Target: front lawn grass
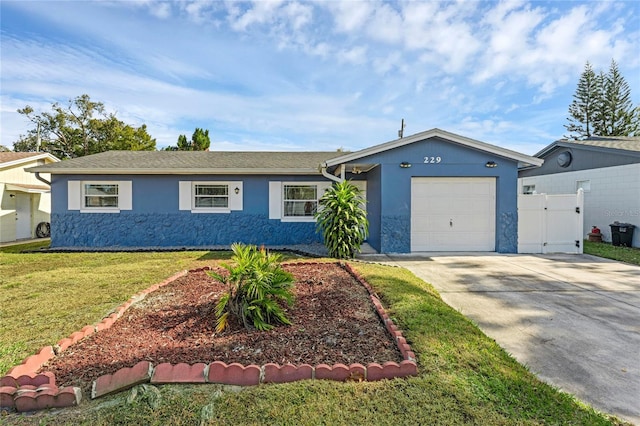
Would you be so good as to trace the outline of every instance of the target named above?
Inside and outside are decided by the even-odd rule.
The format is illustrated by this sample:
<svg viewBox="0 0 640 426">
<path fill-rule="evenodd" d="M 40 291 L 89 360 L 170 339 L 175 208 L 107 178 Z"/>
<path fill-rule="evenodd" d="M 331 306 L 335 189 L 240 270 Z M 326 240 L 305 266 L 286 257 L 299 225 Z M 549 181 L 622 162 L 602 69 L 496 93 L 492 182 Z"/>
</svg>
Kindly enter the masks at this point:
<svg viewBox="0 0 640 426">
<path fill-rule="evenodd" d="M 584 244 L 584 253 L 610 259 L 637 265 L 640 265 L 640 249 L 638 248 L 618 246 L 614 246 L 610 243 L 598 242 L 591 242 L 585 239 Z"/>
<path fill-rule="evenodd" d="M 252 424 L 307 425 L 333 424 L 382 425 L 452 424 L 531 425 L 544 424 L 607 425 L 624 423 L 600 413 L 537 379 L 462 315 L 444 303 L 434 289 L 405 269 L 373 264 L 355 263 L 356 267 L 380 295 L 389 313 L 403 331 L 418 357 L 419 377 L 373 382 L 338 383 L 329 381 L 310 381 L 242 388 L 213 385 L 189 386 L 168 385 L 158 387 L 159 394 L 138 392 L 137 399 L 127 401 L 128 392 L 92 401 L 83 401 L 80 407 L 56 412 L 43 412 L 31 416 L 11 415 L 0 419 L 15 424 L 72 424 L 101 425 L 124 424 L 227 425 Z M 9 348 L 8 353 L 20 352 L 24 344 L 31 353 L 44 344 L 52 344 L 86 324 L 97 322 L 109 307 L 115 307 L 137 291 L 165 278 L 180 269 L 213 263 L 204 252 L 176 253 L 48 254 L 0 254 L 1 298 L 11 297 L 14 303 L 32 294 L 31 286 L 38 286 L 36 299 L 53 305 L 44 315 L 22 315 L 15 309 L 10 315 L 19 315 L 20 319 L 12 319 L 12 327 L 18 327 L 27 319 L 33 322 L 34 331 L 20 337 L 15 333 L 0 333 L 0 345 Z M 46 324 L 66 314 L 66 299 L 74 299 L 73 326 L 57 332 Z M 18 265 L 31 265 L 32 272 L 24 271 Z M 67 279 L 58 277 L 63 271 Z M 2 315 L 3 328 L 7 317 Z"/>
<path fill-rule="evenodd" d="M 3 248 L 0 252 L 0 375 L 29 356 L 40 350 L 44 346 L 53 345 L 86 325 L 98 322 L 134 294 L 182 270 L 210 264 L 212 257 L 221 256 L 228 258 L 228 253 L 188 252 L 102 253 L 20 253 L 20 248 L 32 250 L 32 245 Z"/>
</svg>

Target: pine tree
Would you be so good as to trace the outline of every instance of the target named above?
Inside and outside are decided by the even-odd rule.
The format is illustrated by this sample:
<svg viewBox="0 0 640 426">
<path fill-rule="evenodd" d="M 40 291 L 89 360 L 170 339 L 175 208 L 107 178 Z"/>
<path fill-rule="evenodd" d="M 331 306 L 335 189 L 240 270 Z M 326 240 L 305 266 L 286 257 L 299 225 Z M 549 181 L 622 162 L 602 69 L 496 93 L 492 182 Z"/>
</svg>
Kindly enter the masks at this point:
<svg viewBox="0 0 640 426">
<path fill-rule="evenodd" d="M 612 60 L 608 74 L 604 77 L 603 92 L 603 103 L 606 114 L 603 121 L 604 127 L 599 135 L 606 136 L 628 136 L 637 135 L 639 130 L 640 116 L 640 108 L 634 108 L 631 99 L 630 87 L 623 76 L 620 73 L 617 63 Z"/>
<path fill-rule="evenodd" d="M 205 151 L 209 149 L 210 145 L 209 130 L 205 130 L 198 128 L 196 128 L 192 136 L 192 146 L 194 151 Z"/>
<path fill-rule="evenodd" d="M 564 126 L 572 134 L 568 138 L 575 139 L 579 139 L 589 137 L 594 134 L 594 123 L 600 109 L 599 103 L 600 99 L 600 87 L 599 80 L 592 68 L 591 64 L 587 62 L 579 80 L 578 85 L 571 104 L 569 108 L 569 124 Z"/>
<path fill-rule="evenodd" d="M 567 137 L 573 139 L 582 139 L 594 136 L 640 136 L 640 106 L 634 108 L 632 103 L 629 85 L 621 74 L 616 62 L 612 60 L 611 65 L 607 74 L 594 72 L 588 61 L 585 66 L 569 109 L 568 125 L 564 126 L 571 134 Z"/>
<path fill-rule="evenodd" d="M 177 146 L 170 146 L 165 148 L 164 150 L 169 151 L 207 151 L 210 146 L 209 129 L 205 130 L 198 128 L 196 128 L 192 136 L 191 140 L 187 140 L 186 135 L 179 135 L 178 139 Z"/>
</svg>

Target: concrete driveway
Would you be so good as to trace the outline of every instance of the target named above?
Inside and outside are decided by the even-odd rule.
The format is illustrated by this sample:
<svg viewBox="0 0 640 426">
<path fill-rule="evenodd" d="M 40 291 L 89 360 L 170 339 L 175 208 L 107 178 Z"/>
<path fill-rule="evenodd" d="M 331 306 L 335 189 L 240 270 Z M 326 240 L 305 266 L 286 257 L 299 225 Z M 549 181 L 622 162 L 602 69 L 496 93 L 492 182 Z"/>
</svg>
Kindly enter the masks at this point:
<svg viewBox="0 0 640 426">
<path fill-rule="evenodd" d="M 587 255 L 424 254 L 420 255 L 375 256 L 378 260 L 407 268 L 437 289 L 446 303 L 473 320 L 489 336 L 493 338 L 509 353 L 545 381 L 604 411 L 640 425 L 640 268 Z"/>
</svg>

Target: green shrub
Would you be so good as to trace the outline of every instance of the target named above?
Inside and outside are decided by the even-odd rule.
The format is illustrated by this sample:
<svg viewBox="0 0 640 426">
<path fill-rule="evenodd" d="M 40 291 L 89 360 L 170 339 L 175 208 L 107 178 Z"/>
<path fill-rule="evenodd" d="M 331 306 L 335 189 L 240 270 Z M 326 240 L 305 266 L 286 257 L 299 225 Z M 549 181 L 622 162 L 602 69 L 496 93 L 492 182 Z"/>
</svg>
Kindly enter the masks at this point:
<svg viewBox="0 0 640 426">
<path fill-rule="evenodd" d="M 229 320 L 229 314 L 241 319 L 246 328 L 254 327 L 255 329 L 264 331 L 273 328 L 273 323 L 290 324 L 281 305 L 284 301 L 290 305 L 294 302 L 292 290 L 294 280 L 293 275 L 283 270 L 279 263 L 280 255 L 270 253 L 262 248 L 251 245 L 236 244 L 232 245 L 233 254 L 232 259 L 233 265 L 225 264 L 221 265 L 229 272 L 223 275 L 212 271 L 208 273 L 213 277 L 226 285 L 228 289 L 218 302 L 215 311 L 217 320 L 216 331 L 221 332 L 227 327 Z"/>
<path fill-rule="evenodd" d="M 326 191 L 319 201 L 320 207 L 315 216 L 317 220 L 317 229 L 322 231 L 324 243 L 328 250 L 330 256 L 342 259 L 353 258 L 355 254 L 360 248 L 368 233 L 368 220 L 363 206 L 365 202 L 360 190 L 348 181 L 334 183 L 330 189 Z"/>
</svg>

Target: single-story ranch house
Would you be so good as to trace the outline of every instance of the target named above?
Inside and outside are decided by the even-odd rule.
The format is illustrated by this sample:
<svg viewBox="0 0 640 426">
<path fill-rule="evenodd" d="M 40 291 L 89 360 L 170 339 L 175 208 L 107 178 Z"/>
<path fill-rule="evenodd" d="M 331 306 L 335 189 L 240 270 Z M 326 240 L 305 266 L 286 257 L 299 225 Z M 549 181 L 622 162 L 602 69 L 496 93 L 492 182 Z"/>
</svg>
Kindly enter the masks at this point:
<svg viewBox="0 0 640 426">
<path fill-rule="evenodd" d="M 525 194 L 533 193 L 562 194 L 574 193 L 581 188 L 584 192 L 584 223 L 583 235 L 587 235 L 593 226 L 597 226 L 602 232 L 603 240 L 612 242 L 610 225 L 616 222 L 635 225 L 631 246 L 640 247 L 640 137 L 609 137 L 595 136 L 582 140 L 557 140 L 538 152 L 535 156 L 544 160 L 543 167 L 525 167 L 519 171 L 519 181 L 520 191 Z"/>
<path fill-rule="evenodd" d="M 31 173 L 51 173 L 52 207 L 51 247 L 72 249 L 121 248 L 188 248 L 227 245 L 235 242 L 281 246 L 322 242 L 313 216 L 323 192 L 335 181 L 350 179 L 365 192 L 370 230 L 368 244 L 380 253 L 402 253 L 428 251 L 495 251 L 503 253 L 517 253 L 517 180 L 519 167 L 541 165 L 543 160 L 437 129 L 433 129 L 354 152 L 249 152 L 111 151 L 32 168 Z"/>
</svg>

